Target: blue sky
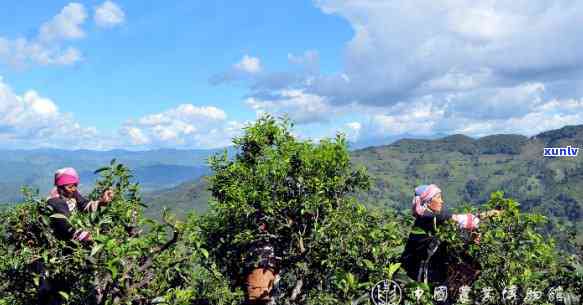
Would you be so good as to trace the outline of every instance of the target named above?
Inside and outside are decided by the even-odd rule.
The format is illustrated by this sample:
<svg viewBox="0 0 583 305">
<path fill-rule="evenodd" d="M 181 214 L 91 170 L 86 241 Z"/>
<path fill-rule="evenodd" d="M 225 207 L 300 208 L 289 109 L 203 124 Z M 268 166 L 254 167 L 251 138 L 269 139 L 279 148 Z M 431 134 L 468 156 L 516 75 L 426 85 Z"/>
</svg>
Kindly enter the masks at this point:
<svg viewBox="0 0 583 305">
<path fill-rule="evenodd" d="M 462 133 L 473 136 L 501 133 L 519 133 L 529 135 L 566 125 L 583 124 L 583 53 L 577 51 L 583 41 L 583 5 L 575 1 L 434 1 L 354 1 L 348 0 L 288 1 L 173 1 L 169 4 L 139 1 L 24 1 L 1 3 L 0 10 L 4 12 L 0 29 L 0 146 L 11 148 L 57 147 L 91 149 L 210 148 L 225 146 L 247 124 L 263 113 L 288 116 L 297 121 L 297 135 L 317 139 L 343 132 L 354 142 L 379 143 L 405 136 L 429 137 L 440 134 Z"/>
</svg>

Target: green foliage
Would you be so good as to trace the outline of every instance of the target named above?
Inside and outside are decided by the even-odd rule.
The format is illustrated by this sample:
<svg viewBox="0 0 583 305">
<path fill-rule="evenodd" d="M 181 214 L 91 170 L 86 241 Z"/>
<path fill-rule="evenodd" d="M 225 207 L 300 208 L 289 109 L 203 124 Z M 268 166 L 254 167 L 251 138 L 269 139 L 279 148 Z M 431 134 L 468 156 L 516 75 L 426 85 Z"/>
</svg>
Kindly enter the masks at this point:
<svg viewBox="0 0 583 305">
<path fill-rule="evenodd" d="M 494 135 L 490 136 L 483 137 L 477 140 L 476 143 L 479 149 L 481 154 L 505 154 L 516 155 L 520 154 L 523 145 L 527 142 L 528 138 L 524 136 L 514 135 Z"/>
<path fill-rule="evenodd" d="M 541 233 L 543 225 L 547 222 L 547 218 L 539 214 L 520 213 L 519 203 L 511 199 L 504 198 L 502 192 L 494 192 L 486 205 L 489 209 L 498 207 L 505 211 L 502 217 L 495 217 L 484 225 L 482 237 L 483 245 L 476 246 L 469 251 L 482 265 L 483 271 L 477 283 L 478 286 L 498 284 L 517 285 L 524 288 L 543 289 L 549 287 L 559 285 L 571 292 L 581 296 L 583 292 L 583 272 L 570 272 L 575 262 L 576 256 L 565 253 L 561 254 L 556 250 L 554 239 Z"/>
<path fill-rule="evenodd" d="M 214 174 L 210 179 L 210 188 L 214 197 L 204 228 L 212 254 L 232 280 L 234 285 L 239 285 L 249 268 L 248 249 L 259 240 L 265 240 L 272 244 L 281 260 L 278 265 L 282 278 L 280 282 L 280 298 L 283 302 L 304 304 L 334 299 L 337 304 L 348 301 L 367 292 L 374 283 L 390 275 L 389 265 L 398 261 L 405 235 L 394 214 L 387 212 L 372 213 L 348 195 L 369 186 L 368 178 L 362 168 L 354 168 L 350 161 L 345 138 L 340 135 L 330 140 L 323 140 L 316 144 L 310 141 L 300 141 L 291 134 L 291 124 L 285 120 L 279 121 L 267 116 L 247 128 L 245 134 L 234 141 L 240 153 L 231 161 L 225 155 L 212 158 L 211 163 Z M 292 297 L 293 287 L 301 287 L 300 293 Z M 259 230 L 262 223 L 267 227 L 266 231 Z"/>
<path fill-rule="evenodd" d="M 0 304 L 35 305 L 38 288 L 45 281 L 65 281 L 69 287 L 59 292 L 66 304 L 208 304 L 231 305 L 240 304 L 244 297 L 242 286 L 245 275 L 258 264 L 250 249 L 259 242 L 268 242 L 275 248 L 275 268 L 280 278 L 274 294 L 277 304 L 370 304 L 368 294 L 374 284 L 386 279 L 398 280 L 404 290 L 404 304 L 431 304 L 432 285 L 415 282 L 407 277 L 398 262 L 413 219 L 397 210 L 367 208 L 356 199 L 372 187 L 367 172 L 355 166 L 348 153 L 346 140 L 342 135 L 315 143 L 294 138 L 290 122 L 266 116 L 246 128 L 244 135 L 234 140 L 238 153 L 233 159 L 219 154 L 210 160 L 213 172 L 208 181 L 212 197 L 209 211 L 201 216 L 191 213 L 183 222 L 164 211 L 160 222 L 145 218 L 138 185 L 131 182 L 132 174 L 128 168 L 114 161 L 97 171 L 101 177 L 89 197 L 96 200 L 107 188 L 115 191 L 114 201 L 89 213 L 75 213 L 66 219 L 73 227 L 91 232 L 92 242 L 63 241 L 56 239 L 50 226 L 51 218 L 64 217 L 53 212 L 37 194 L 25 188 L 25 202 L 12 208 L 0 210 Z M 481 240 L 479 245 L 452 224 L 441 229 L 438 236 L 448 244 L 448 253 L 459 262 L 470 262 L 479 267 L 480 273 L 472 288 L 492 287 L 498 290 L 513 284 L 525 289 L 539 289 L 560 285 L 572 296 L 582 293 L 583 269 L 581 258 L 560 253 L 544 230 L 548 220 L 539 214 L 521 212 L 516 201 L 494 191 L 484 208 L 505 210 L 501 216 L 480 222 Z M 451 150 L 458 141 L 466 142 L 469 156 L 451 152 L 462 160 L 446 164 L 451 168 L 442 169 L 429 153 L 410 158 L 407 166 L 395 160 L 394 151 L 377 150 L 375 159 L 385 163 L 370 163 L 369 168 L 384 175 L 404 170 L 413 178 L 391 177 L 373 185 L 373 192 L 383 187 L 397 187 L 390 195 L 410 202 L 410 189 L 422 179 L 432 179 L 434 171 L 452 184 L 443 183 L 445 199 L 458 198 L 457 184 L 479 197 L 494 188 L 479 177 L 472 184 L 461 178 L 482 161 L 473 155 L 472 140 L 464 137 L 451 137 L 442 144 Z M 566 200 L 577 202 L 573 193 L 565 192 Z M 418 300 L 414 292 L 417 288 L 424 293 Z M 476 208 L 468 205 L 465 210 L 477 213 Z"/>
<path fill-rule="evenodd" d="M 541 232 L 548 219 L 540 214 L 522 213 L 519 208 L 520 204 L 513 199 L 505 198 L 503 192 L 493 192 L 489 201 L 483 207 L 488 210 L 499 209 L 504 212 L 498 216 L 484 220 L 480 224 L 480 240 L 478 244 L 467 234 L 462 233 L 453 223 L 441 229 L 438 236 L 448 243 L 448 248 L 452 256 L 460 262 L 468 259 L 468 254 L 472 263 L 476 263 L 480 271 L 478 279 L 472 284 L 472 289 L 479 291 L 486 287 L 491 287 L 500 293 L 506 287 L 515 285 L 525 292 L 529 289 L 547 291 L 550 287 L 561 286 L 570 295 L 582 295 L 583 274 L 576 256 L 561 253 L 557 250 L 554 240 Z M 476 208 L 466 208 L 467 212 L 477 213 Z"/>
<path fill-rule="evenodd" d="M 67 219 L 63 214 L 54 214 L 44 200 L 29 192 L 25 203 L 3 213 L 2 218 L 6 221 L 1 225 L 0 280 L 0 303 L 19 304 L 36 304 L 37 292 L 42 282 L 65 283 L 59 293 L 66 304 L 151 304 L 152 300 L 165 300 L 174 304 L 190 304 L 194 300 L 212 301 L 217 300 L 216 304 L 235 304 L 238 297 L 227 288 L 227 283 L 211 262 L 206 261 L 207 250 L 203 247 L 198 229 L 176 221 L 170 215 L 164 214 L 164 223 L 158 223 L 142 217 L 142 208 L 137 185 L 130 183 L 131 173 L 125 166 L 112 161 L 110 165 L 97 171 L 102 177 L 89 197 L 96 200 L 105 189 L 114 189 L 115 195 L 114 200 L 106 206 L 101 206 L 95 212 L 74 213 Z M 50 227 L 50 218 L 64 218 L 76 229 L 91 231 L 92 242 L 64 241 L 55 238 Z M 192 223 L 196 224 L 194 215 Z"/>
</svg>

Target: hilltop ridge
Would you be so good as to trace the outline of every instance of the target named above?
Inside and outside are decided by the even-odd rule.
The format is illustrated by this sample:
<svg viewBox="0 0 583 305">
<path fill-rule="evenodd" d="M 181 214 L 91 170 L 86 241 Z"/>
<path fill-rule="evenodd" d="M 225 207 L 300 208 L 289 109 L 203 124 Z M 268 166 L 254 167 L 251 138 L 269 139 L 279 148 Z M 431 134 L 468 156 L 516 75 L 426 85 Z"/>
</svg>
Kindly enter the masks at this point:
<svg viewBox="0 0 583 305">
<path fill-rule="evenodd" d="M 411 192 L 413 186 L 424 183 L 436 183 L 442 187 L 445 199 L 449 207 L 455 207 L 467 202 L 476 204 L 485 202 L 491 192 L 500 189 L 521 202 L 524 210 L 533 210 L 553 216 L 569 225 L 577 225 L 583 217 L 583 201 L 577 192 L 583 188 L 583 156 L 572 158 L 543 158 L 543 147 L 554 145 L 569 145 L 583 147 L 583 124 L 549 131 L 530 137 L 511 134 L 491 135 L 476 139 L 463 135 L 453 135 L 434 140 L 416 139 L 402 139 L 391 144 L 352 151 L 351 155 L 354 163 L 366 167 L 372 179 L 372 186 L 369 192 L 357 195 L 370 206 L 389 207 L 405 211 L 409 208 Z M 203 179 L 183 183 L 178 187 L 163 191 L 164 196 L 148 196 L 152 210 L 157 210 L 163 206 L 176 207 L 175 212 L 179 214 L 189 207 L 204 211 L 210 195 L 204 186 Z M 197 194 L 193 198 L 187 194 Z"/>
</svg>

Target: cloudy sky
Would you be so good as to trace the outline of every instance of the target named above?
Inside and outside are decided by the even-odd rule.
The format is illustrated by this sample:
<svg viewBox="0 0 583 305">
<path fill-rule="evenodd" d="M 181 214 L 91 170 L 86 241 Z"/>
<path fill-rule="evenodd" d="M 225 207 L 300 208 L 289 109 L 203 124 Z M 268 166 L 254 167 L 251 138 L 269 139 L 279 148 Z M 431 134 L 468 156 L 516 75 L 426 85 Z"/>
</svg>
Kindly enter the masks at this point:
<svg viewBox="0 0 583 305">
<path fill-rule="evenodd" d="M 129 0 L 102 1 L 84 0 L 79 2 L 20 0 L 2 2 L 0 28 L 0 146 L 4 148 L 56 147 L 69 149 L 86 148 L 91 149 L 214 148 L 228 145 L 244 126 L 262 114 L 287 115 L 296 122 L 296 133 L 302 137 L 318 139 L 344 132 L 353 142 L 378 143 L 405 136 L 423 137 L 459 133 L 477 137 L 496 133 L 518 133 L 528 135 L 583 122 L 583 2 L 575 0 L 547 0 L 477 1 L 443 0 L 429 1 L 401 0 L 185 1 L 162 2 Z"/>
</svg>

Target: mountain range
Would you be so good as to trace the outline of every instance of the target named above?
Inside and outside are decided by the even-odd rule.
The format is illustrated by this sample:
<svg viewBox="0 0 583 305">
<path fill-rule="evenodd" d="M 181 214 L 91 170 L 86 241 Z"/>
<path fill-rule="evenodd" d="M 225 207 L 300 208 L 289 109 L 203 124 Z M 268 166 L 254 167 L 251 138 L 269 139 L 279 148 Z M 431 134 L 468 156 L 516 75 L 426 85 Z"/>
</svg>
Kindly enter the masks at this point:
<svg viewBox="0 0 583 305">
<path fill-rule="evenodd" d="M 476 139 L 463 135 L 451 135 L 436 139 L 402 139 L 388 145 L 368 147 L 351 151 L 353 164 L 365 167 L 372 178 L 372 186 L 369 191 L 355 195 L 368 206 L 381 208 L 388 207 L 403 211 L 408 211 L 413 189 L 418 184 L 437 183 L 443 190 L 446 206 L 453 208 L 465 203 L 478 204 L 485 202 L 492 191 L 501 190 L 521 203 L 524 209 L 549 215 L 565 226 L 577 229 L 579 239 L 583 242 L 583 237 L 578 233 L 583 232 L 583 200 L 580 193 L 583 189 L 583 152 L 575 157 L 543 157 L 545 147 L 572 147 L 583 148 L 583 124 L 540 133 L 532 137 L 508 134 L 492 135 Z M 92 172 L 115 158 L 131 168 L 144 193 L 144 200 L 149 206 L 145 213 L 153 217 L 159 217 L 162 208 L 166 206 L 180 216 L 193 209 L 202 214 L 207 209 L 210 196 L 205 176 L 210 174 L 207 162 L 209 156 L 225 150 L 178 150 L 168 149 L 136 152 L 123 150 L 103 151 L 79 150 L 75 151 L 45 149 L 22 151 L 0 151 L 0 203 L 19 202 L 20 186 L 27 185 L 39 189 L 42 193 L 47 192 L 52 185 L 52 174 L 57 167 L 74 166 L 80 173 L 82 181 L 81 191 L 89 191 L 96 177 Z M 228 148 L 229 154 L 234 152 L 233 148 Z"/>
<path fill-rule="evenodd" d="M 414 187 L 421 184 L 435 183 L 442 188 L 447 208 L 453 208 L 466 204 L 480 204 L 486 201 L 493 191 L 502 190 L 510 197 L 517 199 L 525 211 L 535 211 L 549 216 L 556 226 L 561 225 L 576 230 L 578 242 L 583 244 L 583 195 L 583 153 L 575 157 L 543 157 L 544 147 L 574 147 L 583 148 L 583 124 L 549 131 L 530 137 L 508 134 L 492 135 L 476 139 L 463 135 L 452 135 L 437 139 L 402 139 L 388 145 L 365 148 L 351 151 L 353 164 L 365 167 L 372 178 L 372 186 L 369 191 L 355 195 L 368 206 L 383 208 L 389 207 L 408 213 Z M 157 215 L 162 207 L 167 206 L 180 216 L 192 209 L 202 213 L 207 209 L 210 196 L 205 178 L 201 177 L 147 197 L 150 215 Z"/>
<path fill-rule="evenodd" d="M 113 158 L 130 167 L 133 171 L 135 181 L 139 182 L 143 191 L 152 191 L 174 187 L 182 182 L 196 179 L 201 176 L 209 174 L 207 163 L 208 156 L 223 151 L 221 150 L 187 150 L 165 149 L 145 151 L 112 150 L 108 151 L 41 149 L 34 150 L 0 150 L 0 202 L 17 202 L 21 200 L 20 188 L 25 185 L 39 190 L 42 195 L 52 187 L 54 170 L 64 167 L 75 167 L 81 177 L 81 191 L 88 191 L 98 177 L 92 171 L 108 164 Z"/>
</svg>

